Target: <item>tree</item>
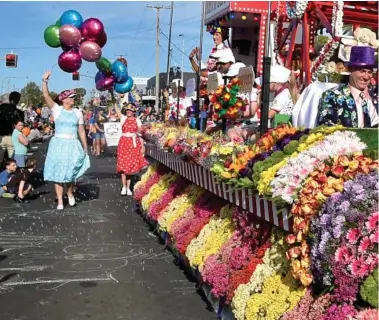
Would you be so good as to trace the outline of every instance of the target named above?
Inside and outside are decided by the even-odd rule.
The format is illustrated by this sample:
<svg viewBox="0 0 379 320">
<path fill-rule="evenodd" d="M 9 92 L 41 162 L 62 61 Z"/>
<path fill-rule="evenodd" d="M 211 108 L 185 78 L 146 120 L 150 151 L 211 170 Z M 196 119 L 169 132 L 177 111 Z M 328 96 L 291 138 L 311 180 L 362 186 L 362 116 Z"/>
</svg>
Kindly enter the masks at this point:
<svg viewBox="0 0 379 320">
<path fill-rule="evenodd" d="M 83 100 L 85 95 L 86 95 L 86 89 L 82 88 L 75 88 L 74 91 L 76 92 L 77 96 L 75 98 L 75 105 L 77 105 L 78 106 L 83 104 Z"/>
<path fill-rule="evenodd" d="M 42 103 L 43 99 L 42 92 L 39 86 L 34 82 L 29 82 L 21 91 L 21 103 L 25 103 L 27 105 L 37 105 Z"/>
</svg>

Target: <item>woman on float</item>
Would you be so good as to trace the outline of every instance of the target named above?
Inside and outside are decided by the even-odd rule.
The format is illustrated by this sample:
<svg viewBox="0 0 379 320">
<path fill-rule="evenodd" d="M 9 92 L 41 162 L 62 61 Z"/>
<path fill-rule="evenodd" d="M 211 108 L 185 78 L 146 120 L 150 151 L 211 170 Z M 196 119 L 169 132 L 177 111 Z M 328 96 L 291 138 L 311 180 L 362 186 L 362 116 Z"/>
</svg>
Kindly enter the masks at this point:
<svg viewBox="0 0 379 320">
<path fill-rule="evenodd" d="M 64 185 L 66 185 L 69 205 L 74 207 L 76 203 L 73 192 L 75 183 L 85 172 L 90 166 L 90 162 L 87 149 L 87 142 L 84 124 L 83 114 L 77 109 L 72 108 L 74 103 L 75 91 L 71 90 L 66 90 L 60 93 L 56 99 L 58 103 L 54 102 L 49 93 L 48 86 L 48 82 L 51 75 L 51 71 L 46 71 L 43 76 L 43 84 L 42 86 L 44 99 L 48 107 L 51 109 L 55 123 L 55 135 L 50 141 L 44 167 L 44 180 L 54 182 L 58 203 L 57 210 L 63 210 L 63 191 Z"/>
<path fill-rule="evenodd" d="M 139 172 L 149 165 L 144 156 L 145 151 L 142 138 L 140 138 L 138 133 L 141 126 L 142 125 L 141 120 L 135 117 L 136 107 L 133 103 L 130 103 L 121 111 L 117 104 L 114 105 L 117 113 L 121 121 L 122 129 L 122 136 L 120 139 L 117 150 L 117 172 L 121 174 L 121 178 L 122 186 L 121 195 L 132 195 L 132 192 L 130 188 L 131 181 L 131 177 Z"/>
<path fill-rule="evenodd" d="M 195 72 L 199 72 L 199 63 L 201 70 L 201 76 L 202 84 L 207 84 L 208 73 L 217 71 L 216 66 L 217 59 L 216 57 L 220 56 L 223 50 L 232 50 L 225 43 L 226 40 L 229 45 L 228 36 L 228 29 L 221 27 L 215 27 L 210 30 L 211 35 L 212 33 L 214 43 L 215 45 L 212 49 L 206 64 L 201 63 L 200 64 L 198 60 L 199 48 L 197 47 L 191 51 L 189 57 L 192 67 Z M 196 55 L 196 60 L 194 59 Z"/>
</svg>

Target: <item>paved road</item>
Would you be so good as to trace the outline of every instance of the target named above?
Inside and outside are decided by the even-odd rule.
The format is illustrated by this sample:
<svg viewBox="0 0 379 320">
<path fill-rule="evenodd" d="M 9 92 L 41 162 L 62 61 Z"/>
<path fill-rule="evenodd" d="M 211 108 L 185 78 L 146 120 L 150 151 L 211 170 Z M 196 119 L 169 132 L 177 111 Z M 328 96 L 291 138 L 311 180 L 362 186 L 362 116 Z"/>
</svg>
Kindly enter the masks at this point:
<svg viewBox="0 0 379 320">
<path fill-rule="evenodd" d="M 190 282 L 179 268 L 174 264 L 172 255 L 164 249 L 139 215 L 133 212 L 133 204 L 131 198 L 120 198 L 119 193 L 119 184 L 114 172 L 114 159 L 110 157 L 101 159 L 92 159 L 92 167 L 80 184 L 78 196 L 82 201 L 74 208 L 67 208 L 62 212 L 56 212 L 52 185 L 45 185 L 42 180 L 37 179 L 39 197 L 29 204 L 17 204 L 9 199 L 0 199 L 0 246 L 3 250 L 0 254 L 0 320 L 79 320 L 83 319 L 102 320 L 131 319 L 136 320 L 153 320 L 157 319 L 180 320 L 189 320 L 216 319 L 215 315 L 196 292 L 195 284 Z M 41 159 L 45 153 L 41 150 L 36 153 L 35 157 Z"/>
</svg>

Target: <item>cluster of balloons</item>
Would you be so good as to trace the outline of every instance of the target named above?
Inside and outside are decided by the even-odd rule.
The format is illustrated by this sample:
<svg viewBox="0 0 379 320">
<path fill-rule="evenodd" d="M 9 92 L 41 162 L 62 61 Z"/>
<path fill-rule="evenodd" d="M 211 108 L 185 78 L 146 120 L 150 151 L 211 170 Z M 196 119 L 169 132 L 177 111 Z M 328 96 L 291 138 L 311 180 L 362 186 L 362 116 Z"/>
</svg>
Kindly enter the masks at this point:
<svg viewBox="0 0 379 320">
<path fill-rule="evenodd" d="M 59 67 L 64 71 L 70 73 L 76 72 L 81 68 L 82 60 L 90 62 L 95 62 L 99 71 L 96 75 L 95 80 L 97 90 L 102 91 L 113 89 L 118 93 L 128 93 L 133 87 L 133 79 L 128 74 L 126 59 L 121 58 L 117 60 L 112 64 L 109 60 L 102 56 L 102 49 L 105 45 L 107 41 L 107 36 L 105 32 L 103 23 L 98 19 L 94 18 L 90 18 L 84 21 L 80 13 L 74 10 L 69 10 L 64 12 L 56 24 L 50 26 L 45 29 L 44 38 L 47 45 L 54 48 L 62 48 L 63 52 L 59 55 L 58 62 Z"/>
<path fill-rule="evenodd" d="M 105 57 L 101 57 L 96 63 L 96 65 L 99 71 L 96 75 L 95 79 L 96 85 L 96 90 L 103 91 L 112 89 L 118 93 L 123 94 L 131 91 L 133 87 L 134 83 L 132 78 L 128 75 L 127 62 L 124 58 L 120 58 L 112 63 Z"/>
<path fill-rule="evenodd" d="M 64 12 L 56 24 L 47 27 L 44 32 L 44 38 L 47 45 L 54 48 L 62 47 L 63 51 L 59 56 L 58 60 L 58 64 L 63 71 L 70 73 L 78 71 L 82 64 L 82 59 L 89 62 L 94 62 L 100 59 L 102 55 L 102 49 L 107 41 L 107 36 L 105 32 L 103 23 L 98 19 L 94 18 L 90 18 L 84 21 L 80 13 L 74 10 L 69 10 Z"/>
</svg>

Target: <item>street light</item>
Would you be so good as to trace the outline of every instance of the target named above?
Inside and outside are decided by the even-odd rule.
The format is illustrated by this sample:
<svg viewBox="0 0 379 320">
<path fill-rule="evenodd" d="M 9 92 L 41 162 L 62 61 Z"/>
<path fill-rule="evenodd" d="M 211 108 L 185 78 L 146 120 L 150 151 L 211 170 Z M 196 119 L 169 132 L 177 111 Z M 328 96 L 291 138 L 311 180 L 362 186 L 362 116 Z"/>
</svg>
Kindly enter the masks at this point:
<svg viewBox="0 0 379 320">
<path fill-rule="evenodd" d="M 181 73 L 181 77 L 182 85 L 184 88 L 184 77 L 183 73 L 184 65 L 184 34 L 179 34 L 179 37 L 182 37 L 182 60 Z"/>
<path fill-rule="evenodd" d="M 3 95 L 3 90 L 4 82 L 6 79 L 10 79 L 8 81 L 8 92 L 6 93 L 9 93 L 10 89 L 9 90 L 10 80 L 15 79 L 28 79 L 28 77 L 6 77 L 4 78 L 3 79 L 1 85 L 1 95 Z"/>
</svg>

